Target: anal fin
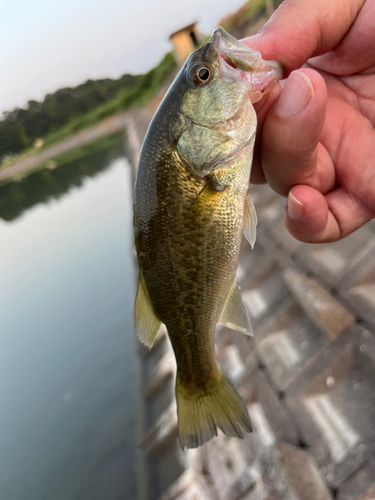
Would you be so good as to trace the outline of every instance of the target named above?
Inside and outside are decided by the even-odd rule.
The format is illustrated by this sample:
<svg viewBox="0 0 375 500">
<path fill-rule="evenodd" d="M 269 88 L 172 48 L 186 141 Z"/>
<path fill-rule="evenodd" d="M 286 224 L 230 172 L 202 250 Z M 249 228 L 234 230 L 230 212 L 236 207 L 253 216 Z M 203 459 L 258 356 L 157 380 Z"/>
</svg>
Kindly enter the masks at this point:
<svg viewBox="0 0 375 500">
<path fill-rule="evenodd" d="M 156 316 L 152 306 L 142 271 L 139 270 L 138 286 L 135 303 L 135 327 L 137 336 L 141 342 L 151 349 L 157 337 L 162 322 Z"/>
<path fill-rule="evenodd" d="M 241 332 L 248 335 L 253 336 L 253 332 L 249 316 L 246 308 L 239 288 L 236 282 L 234 282 L 229 292 L 220 318 L 219 323 L 220 323 L 230 328 Z"/>
<path fill-rule="evenodd" d="M 244 213 L 244 218 L 243 233 L 245 237 L 248 241 L 252 248 L 254 247 L 256 239 L 256 232 L 257 218 L 256 211 L 249 193 L 248 194 L 245 200 Z"/>
</svg>

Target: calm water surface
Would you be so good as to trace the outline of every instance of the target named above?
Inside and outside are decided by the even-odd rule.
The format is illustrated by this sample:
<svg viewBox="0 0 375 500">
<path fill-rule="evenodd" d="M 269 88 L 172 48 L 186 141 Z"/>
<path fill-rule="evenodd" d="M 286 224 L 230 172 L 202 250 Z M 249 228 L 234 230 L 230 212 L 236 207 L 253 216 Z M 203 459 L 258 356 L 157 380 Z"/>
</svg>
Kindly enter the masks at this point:
<svg viewBox="0 0 375 500">
<path fill-rule="evenodd" d="M 75 163 L 31 176 L 27 181 L 0 189 L 0 273 L 0 499 L 10 500 L 133 500 L 136 496 L 135 459 L 135 348 L 133 324 L 133 306 L 134 294 L 131 175 L 130 167 L 120 149 L 112 149 Z"/>
</svg>

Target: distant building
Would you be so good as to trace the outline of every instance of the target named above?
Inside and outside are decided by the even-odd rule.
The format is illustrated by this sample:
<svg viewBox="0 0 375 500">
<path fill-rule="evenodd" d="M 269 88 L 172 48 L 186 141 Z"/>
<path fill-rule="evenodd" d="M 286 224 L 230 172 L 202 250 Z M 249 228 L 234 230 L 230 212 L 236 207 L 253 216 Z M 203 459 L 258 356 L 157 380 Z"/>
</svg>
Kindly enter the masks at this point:
<svg viewBox="0 0 375 500">
<path fill-rule="evenodd" d="M 202 37 L 197 28 L 195 22 L 175 32 L 170 35 L 170 39 L 173 45 L 175 58 L 178 64 L 182 66 L 186 59 L 200 44 L 202 40 Z"/>
</svg>

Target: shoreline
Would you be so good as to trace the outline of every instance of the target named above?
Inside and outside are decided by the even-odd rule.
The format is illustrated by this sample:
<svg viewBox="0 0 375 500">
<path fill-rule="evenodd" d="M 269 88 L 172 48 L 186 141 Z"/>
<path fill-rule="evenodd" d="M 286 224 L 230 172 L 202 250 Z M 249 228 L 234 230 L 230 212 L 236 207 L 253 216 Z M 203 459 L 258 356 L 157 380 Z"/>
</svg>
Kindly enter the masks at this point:
<svg viewBox="0 0 375 500">
<path fill-rule="evenodd" d="M 115 115 L 105 119 L 97 124 L 87 128 L 68 138 L 42 151 L 33 153 L 16 161 L 10 165 L 0 168 L 0 183 L 2 184 L 10 181 L 19 180 L 33 172 L 41 163 L 52 159 L 57 156 L 61 155 L 78 147 L 86 145 L 93 141 L 106 136 L 126 129 L 128 118 L 131 112 L 127 112 L 121 114 Z"/>
</svg>

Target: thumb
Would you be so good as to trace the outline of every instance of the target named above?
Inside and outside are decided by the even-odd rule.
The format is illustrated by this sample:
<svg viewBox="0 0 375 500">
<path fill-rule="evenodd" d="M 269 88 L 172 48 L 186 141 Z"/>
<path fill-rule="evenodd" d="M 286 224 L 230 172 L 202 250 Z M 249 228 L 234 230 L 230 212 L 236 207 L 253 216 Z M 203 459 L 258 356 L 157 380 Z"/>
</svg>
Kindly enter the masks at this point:
<svg viewBox="0 0 375 500">
<path fill-rule="evenodd" d="M 293 186 L 303 184 L 308 185 L 324 193 L 332 189 L 335 185 L 335 173 L 332 161 L 327 151 L 320 142 L 325 116 L 327 96 L 327 90 L 323 78 L 315 71 L 311 69 L 301 69 L 291 73 L 275 105 L 269 112 L 264 122 L 261 134 L 261 152 L 260 156 L 262 168 L 268 184 L 278 193 L 286 196 Z"/>
</svg>

